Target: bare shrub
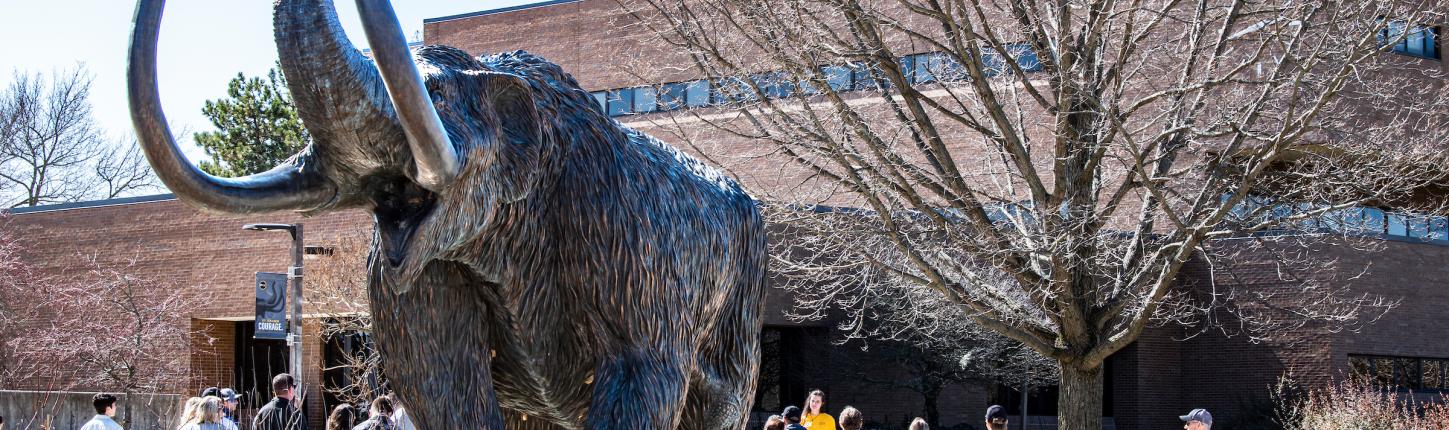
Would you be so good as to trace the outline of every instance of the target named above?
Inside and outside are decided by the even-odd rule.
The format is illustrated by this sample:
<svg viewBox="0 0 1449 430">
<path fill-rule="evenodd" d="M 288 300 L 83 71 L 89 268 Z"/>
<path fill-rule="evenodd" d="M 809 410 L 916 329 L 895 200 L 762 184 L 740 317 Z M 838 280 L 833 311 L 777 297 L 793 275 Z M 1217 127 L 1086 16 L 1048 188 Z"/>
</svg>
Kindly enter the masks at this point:
<svg viewBox="0 0 1449 430">
<path fill-rule="evenodd" d="M 1371 429 L 1394 430 L 1436 430 L 1449 428 L 1449 405 L 1440 401 L 1427 401 L 1409 392 L 1376 384 L 1360 377 L 1354 377 L 1327 387 L 1309 391 L 1303 395 L 1292 395 L 1291 382 L 1281 381 L 1276 389 L 1279 420 L 1286 430 L 1352 430 Z"/>
</svg>

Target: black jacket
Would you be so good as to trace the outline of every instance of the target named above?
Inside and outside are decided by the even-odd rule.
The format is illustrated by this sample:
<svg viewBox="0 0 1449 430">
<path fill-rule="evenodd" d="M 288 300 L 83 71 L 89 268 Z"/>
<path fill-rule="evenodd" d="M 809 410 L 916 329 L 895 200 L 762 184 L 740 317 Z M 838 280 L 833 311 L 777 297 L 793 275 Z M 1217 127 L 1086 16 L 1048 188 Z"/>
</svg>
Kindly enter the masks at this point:
<svg viewBox="0 0 1449 430">
<path fill-rule="evenodd" d="M 254 419 L 253 430 L 308 430 L 307 420 L 300 410 L 289 401 L 279 397 L 274 397 L 271 401 L 262 407 Z"/>
</svg>

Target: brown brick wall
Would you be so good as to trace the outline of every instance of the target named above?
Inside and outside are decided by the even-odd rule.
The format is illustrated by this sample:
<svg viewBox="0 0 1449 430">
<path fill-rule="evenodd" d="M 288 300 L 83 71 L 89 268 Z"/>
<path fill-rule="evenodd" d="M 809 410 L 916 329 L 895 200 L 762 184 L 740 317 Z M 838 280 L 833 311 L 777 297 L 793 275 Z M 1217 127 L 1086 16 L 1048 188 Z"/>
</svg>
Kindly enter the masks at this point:
<svg viewBox="0 0 1449 430">
<path fill-rule="evenodd" d="M 1112 358 L 1117 366 L 1115 413 L 1119 430 L 1166 428 L 1182 425 L 1175 417 L 1193 408 L 1208 408 L 1218 422 L 1237 429 L 1268 409 L 1271 388 L 1282 375 L 1313 388 L 1342 378 L 1347 370 L 1347 354 L 1373 354 L 1449 358 L 1449 346 L 1438 340 L 1449 328 L 1449 292 L 1443 286 L 1449 270 L 1442 262 L 1449 258 L 1449 245 L 1393 240 L 1350 241 L 1336 241 L 1319 244 L 1303 251 L 1324 261 L 1333 261 L 1334 284 L 1350 286 L 1354 292 L 1376 294 L 1402 303 L 1377 321 L 1354 330 L 1331 333 L 1320 327 L 1307 327 L 1296 332 L 1275 333 L 1274 340 L 1254 344 L 1234 327 L 1235 320 L 1224 320 L 1225 330 L 1196 327 L 1167 327 L 1150 329 L 1135 343 Z M 1276 265 L 1249 263 L 1236 267 L 1234 278 L 1255 284 L 1250 288 L 1269 288 L 1271 284 L 1260 281 L 1277 278 Z M 1182 274 L 1189 283 L 1197 282 L 1198 294 L 1208 293 L 1206 267 L 1195 261 Z M 1220 272 L 1218 292 L 1244 287 L 1231 285 Z"/>
<path fill-rule="evenodd" d="M 186 389 L 182 394 L 193 396 L 205 388 L 213 386 L 235 386 L 233 379 L 236 353 L 236 335 L 235 322 L 192 319 L 192 329 L 195 333 L 192 338 L 190 355 L 191 359 L 190 368 L 191 376 Z"/>
<path fill-rule="evenodd" d="M 62 274 L 75 267 L 81 255 L 97 255 L 101 260 L 118 264 L 135 259 L 134 271 L 146 277 L 161 279 L 181 287 L 179 294 L 190 296 L 202 304 L 177 318 L 188 318 L 192 329 L 200 332 L 191 338 L 191 369 L 181 394 L 196 395 L 203 387 L 232 385 L 236 341 L 235 320 L 252 318 L 255 308 L 253 289 L 254 271 L 285 272 L 290 262 L 291 239 L 285 232 L 257 232 L 241 230 L 242 224 L 260 222 L 303 223 L 307 245 L 329 245 L 344 235 L 355 234 L 370 227 L 370 218 L 360 211 L 344 211 L 307 218 L 288 213 L 236 216 L 201 213 L 174 199 L 143 203 L 15 214 L 9 217 L 6 227 L 12 230 L 25 249 L 25 258 L 46 274 Z M 304 347 L 305 362 L 321 364 L 320 343 L 314 339 Z M 316 424 L 320 426 L 321 395 L 308 400 Z M 42 389 L 53 381 L 26 381 L 30 385 L 12 388 Z M 315 369 L 307 374 L 308 386 L 315 386 L 320 380 Z M 315 332 L 315 321 L 307 320 L 307 332 Z M 308 308 L 304 300 L 304 314 L 318 311 Z"/>
</svg>

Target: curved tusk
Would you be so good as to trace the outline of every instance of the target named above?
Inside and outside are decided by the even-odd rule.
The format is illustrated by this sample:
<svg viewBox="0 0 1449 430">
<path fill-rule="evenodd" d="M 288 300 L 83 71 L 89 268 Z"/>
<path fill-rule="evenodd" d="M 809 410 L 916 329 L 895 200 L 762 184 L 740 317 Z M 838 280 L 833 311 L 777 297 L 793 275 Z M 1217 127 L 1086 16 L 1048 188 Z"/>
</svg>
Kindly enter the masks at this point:
<svg viewBox="0 0 1449 430">
<path fill-rule="evenodd" d="M 143 150 L 158 177 L 178 198 L 208 210 L 232 213 L 250 213 L 283 210 L 314 210 L 329 204 L 337 194 L 335 185 L 318 173 L 310 147 L 297 156 L 266 172 L 238 178 L 216 178 L 201 171 L 190 163 L 176 145 L 160 105 L 156 75 L 156 46 L 164 0 L 139 0 L 135 13 L 127 73 L 129 101 L 133 123 Z"/>
<path fill-rule="evenodd" d="M 455 178 L 460 168 L 459 158 L 426 91 L 422 80 L 409 51 L 399 23 L 389 2 L 385 0 L 355 0 L 376 63 L 407 139 L 416 165 L 416 182 L 434 192 L 440 192 Z"/>
</svg>

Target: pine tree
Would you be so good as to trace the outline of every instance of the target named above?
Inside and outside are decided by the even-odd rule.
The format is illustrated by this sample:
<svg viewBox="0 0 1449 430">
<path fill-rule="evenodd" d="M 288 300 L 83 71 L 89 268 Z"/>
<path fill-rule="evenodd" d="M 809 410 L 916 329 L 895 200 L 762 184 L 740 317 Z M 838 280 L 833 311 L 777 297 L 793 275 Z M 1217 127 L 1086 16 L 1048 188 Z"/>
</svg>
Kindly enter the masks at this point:
<svg viewBox="0 0 1449 430">
<path fill-rule="evenodd" d="M 266 171 L 302 149 L 310 139 L 285 88 L 285 81 L 275 68 L 269 71 L 266 78 L 256 77 L 249 78 L 240 73 L 228 84 L 228 98 L 205 102 L 203 112 L 212 122 L 218 131 L 195 133 L 195 142 L 212 158 L 199 164 L 202 170 L 213 175 L 233 177 Z"/>
</svg>

